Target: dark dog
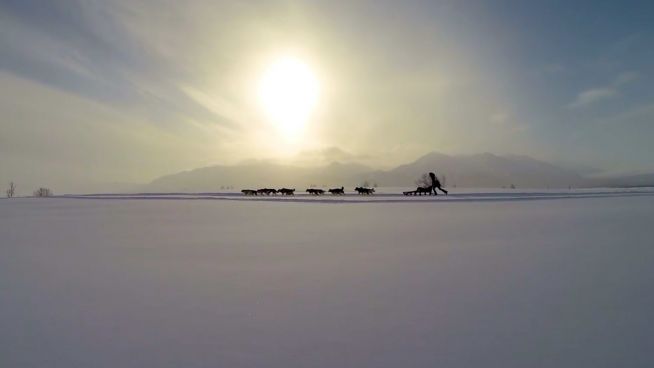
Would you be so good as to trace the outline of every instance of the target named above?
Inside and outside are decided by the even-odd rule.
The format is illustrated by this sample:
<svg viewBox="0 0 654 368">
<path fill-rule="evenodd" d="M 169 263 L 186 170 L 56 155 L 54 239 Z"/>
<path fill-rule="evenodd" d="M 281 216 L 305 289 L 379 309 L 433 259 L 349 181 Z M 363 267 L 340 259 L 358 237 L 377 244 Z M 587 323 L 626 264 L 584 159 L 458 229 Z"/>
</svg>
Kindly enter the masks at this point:
<svg viewBox="0 0 654 368">
<path fill-rule="evenodd" d="M 275 189 L 266 188 L 262 188 L 257 190 L 257 193 L 263 195 L 263 194 L 268 195 L 273 194 L 277 194 L 277 190 Z"/>
<path fill-rule="evenodd" d="M 333 195 L 344 195 L 344 187 L 340 187 L 342 188 L 337 188 L 329 189 L 328 192 L 329 192 Z"/>
<path fill-rule="evenodd" d="M 283 195 L 294 195 L 294 193 L 295 189 L 292 189 L 282 188 L 277 191 Z"/>
<path fill-rule="evenodd" d="M 316 189 L 310 188 L 306 190 L 307 193 L 318 196 L 324 194 L 324 190 L 320 189 Z"/>
<path fill-rule="evenodd" d="M 250 195 L 257 195 L 257 191 L 255 190 L 245 189 L 241 191 L 244 195 L 248 196 L 248 195 L 252 196 Z"/>
<path fill-rule="evenodd" d="M 374 193 L 376 189 L 372 188 L 356 187 L 355 190 L 356 191 L 361 195 L 369 195 Z"/>
</svg>

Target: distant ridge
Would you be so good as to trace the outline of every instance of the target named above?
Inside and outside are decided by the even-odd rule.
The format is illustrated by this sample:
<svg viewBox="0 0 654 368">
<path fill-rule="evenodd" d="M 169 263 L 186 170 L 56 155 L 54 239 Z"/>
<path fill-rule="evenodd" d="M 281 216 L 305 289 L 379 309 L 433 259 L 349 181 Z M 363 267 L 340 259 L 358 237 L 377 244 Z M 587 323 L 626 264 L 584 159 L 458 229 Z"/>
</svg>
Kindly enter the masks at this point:
<svg viewBox="0 0 654 368">
<path fill-rule="evenodd" d="M 376 172 L 371 175 L 382 184 L 393 186 L 410 185 L 420 173 L 434 171 L 441 177 L 445 176 L 446 186 L 479 187 L 498 187 L 515 185 L 521 187 L 530 187 L 534 188 L 580 186 L 585 183 L 585 179 L 573 171 L 561 168 L 554 165 L 525 156 L 518 156 L 514 155 L 500 156 L 489 153 L 451 156 L 436 152 L 432 152 L 411 163 L 399 166 L 393 170 Z"/>
<path fill-rule="evenodd" d="M 299 191 L 313 185 L 320 187 L 359 185 L 366 181 L 371 185 L 401 187 L 410 188 L 415 186 L 414 182 L 422 174 L 434 170 L 440 177 L 444 177 L 448 187 L 457 186 L 461 187 L 494 188 L 515 186 L 525 188 L 556 188 L 612 186 L 654 186 L 654 174 L 606 179 L 589 179 L 572 170 L 526 156 L 516 155 L 497 155 L 490 153 L 467 155 L 448 155 L 436 152 L 431 152 L 410 163 L 399 166 L 390 170 L 375 170 L 360 164 L 335 162 L 328 165 L 310 168 L 262 162 L 250 162 L 233 166 L 216 165 L 164 176 L 156 179 L 144 187 L 147 191 L 166 192 L 172 191 L 189 192 L 215 191 L 228 186 L 237 188 L 250 187 L 296 187 Z"/>
<path fill-rule="evenodd" d="M 219 165 L 201 168 L 165 176 L 158 178 L 146 186 L 146 190 L 159 191 L 214 191 L 224 186 L 246 187 L 296 187 L 303 190 L 308 186 L 345 185 L 356 183 L 362 177 L 362 173 L 370 172 L 371 168 L 357 164 L 333 163 L 322 167 L 308 168 L 267 163 L 260 163 L 256 162 L 233 166 L 225 166 Z"/>
<path fill-rule="evenodd" d="M 654 173 L 647 174 L 629 175 L 617 177 L 610 177 L 599 179 L 594 179 L 594 186 L 621 187 L 625 187 L 627 188 L 634 187 L 654 187 Z"/>
</svg>

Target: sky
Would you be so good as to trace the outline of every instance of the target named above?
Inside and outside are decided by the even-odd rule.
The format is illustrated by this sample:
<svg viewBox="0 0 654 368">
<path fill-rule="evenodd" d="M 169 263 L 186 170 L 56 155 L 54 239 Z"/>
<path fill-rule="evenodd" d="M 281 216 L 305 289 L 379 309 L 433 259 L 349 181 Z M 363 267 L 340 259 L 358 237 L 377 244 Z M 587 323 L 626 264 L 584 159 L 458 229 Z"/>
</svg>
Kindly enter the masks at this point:
<svg viewBox="0 0 654 368">
<path fill-rule="evenodd" d="M 250 159 L 320 165 L 332 161 L 359 162 L 379 169 L 411 161 L 431 151 L 453 154 L 493 153 L 525 155 L 573 167 L 594 168 L 607 173 L 654 172 L 654 5 L 645 1 L 303 1 L 103 0 L 71 1 L 0 0 L 0 182 L 23 182 L 23 188 L 39 185 L 78 191 L 99 184 L 144 183 L 162 175 L 215 164 L 236 164 Z M 263 109 L 256 93 L 263 75 L 278 59 L 290 56 L 305 63 L 320 87 L 313 109 L 293 139 L 283 135 Z"/>
</svg>

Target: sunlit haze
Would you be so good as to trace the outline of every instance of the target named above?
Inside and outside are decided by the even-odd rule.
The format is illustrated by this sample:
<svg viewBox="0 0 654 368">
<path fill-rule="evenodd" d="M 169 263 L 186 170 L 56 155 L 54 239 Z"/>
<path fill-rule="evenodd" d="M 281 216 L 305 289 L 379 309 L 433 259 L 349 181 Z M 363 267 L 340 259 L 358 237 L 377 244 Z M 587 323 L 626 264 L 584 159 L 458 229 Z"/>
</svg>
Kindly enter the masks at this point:
<svg viewBox="0 0 654 368">
<path fill-rule="evenodd" d="M 317 78 L 306 64 L 301 60 L 290 57 L 284 57 L 273 62 L 266 70 L 260 82 L 258 96 L 264 110 L 270 120 L 282 133 L 286 137 L 294 140 L 299 138 L 317 101 L 319 94 L 319 84 Z"/>
<path fill-rule="evenodd" d="M 654 225 L 654 1 L 609 0 L 0 0 L 0 368 L 649 368 L 654 366 Z"/>
<path fill-rule="evenodd" d="M 315 167 L 336 162 L 366 165 L 372 169 L 386 169 L 405 164 L 433 151 L 455 156 L 483 153 L 524 155 L 566 167 L 600 174 L 653 172 L 654 67 L 652 5 L 644 2 L 593 2 L 455 1 L 451 0 L 403 2 L 265 1 L 244 2 L 197 0 L 185 1 L 0 1 L 0 184 L 14 179 L 28 187 L 45 182 L 60 190 L 78 190 L 111 183 L 146 183 L 163 175 L 213 165 L 233 165 L 254 160 Z"/>
</svg>

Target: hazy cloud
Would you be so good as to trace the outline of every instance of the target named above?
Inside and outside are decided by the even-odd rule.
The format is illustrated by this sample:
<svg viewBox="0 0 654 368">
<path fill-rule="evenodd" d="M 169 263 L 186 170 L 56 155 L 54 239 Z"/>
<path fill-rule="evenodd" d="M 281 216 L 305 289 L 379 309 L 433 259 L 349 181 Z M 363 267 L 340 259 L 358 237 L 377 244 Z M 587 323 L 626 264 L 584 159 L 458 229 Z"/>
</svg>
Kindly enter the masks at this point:
<svg viewBox="0 0 654 368">
<path fill-rule="evenodd" d="M 509 115 L 507 113 L 503 112 L 499 112 L 492 114 L 490 117 L 490 121 L 501 125 L 507 123 L 509 119 Z"/>
<path fill-rule="evenodd" d="M 403 164 L 431 150 L 452 153 L 513 151 L 540 156 L 581 149 L 578 143 L 556 138 L 570 135 L 558 125 L 570 117 L 556 107 L 593 109 L 618 95 L 631 107 L 651 100 L 652 94 L 645 86 L 637 97 L 625 90 L 646 74 L 651 74 L 651 53 L 645 53 L 652 37 L 635 38 L 628 50 L 617 52 L 625 67 L 620 74 L 579 75 L 584 84 L 580 89 L 575 68 L 611 42 L 609 38 L 633 26 L 631 22 L 595 25 L 588 24 L 595 32 L 584 32 L 584 40 L 568 37 L 579 26 L 578 17 L 562 18 L 557 15 L 568 8 L 552 9 L 556 18 L 543 18 L 538 5 L 504 8 L 497 3 L 480 8 L 461 1 L 416 3 L 361 1 L 354 6 L 327 0 L 305 1 L 133 0 L 77 1 L 20 0 L 0 2 L 0 112 L 0 182 L 46 171 L 51 180 L 71 178 L 104 181 L 143 181 L 175 171 L 214 164 L 228 164 L 251 158 L 291 162 L 301 152 L 310 162 L 328 161 L 361 162 L 376 168 Z M 289 50 L 301 56 L 321 80 L 321 99 L 297 143 L 285 141 L 258 104 L 255 90 L 263 68 Z M 543 20 L 545 28 L 532 27 L 519 38 L 497 36 L 523 28 L 511 22 Z M 643 136 L 637 131 L 623 131 L 621 138 L 607 143 L 617 151 L 621 143 Z M 584 141 L 590 157 L 607 154 L 608 149 L 597 150 L 591 140 Z M 606 11 L 584 7 L 583 16 L 607 15 Z M 567 23 L 552 29 L 552 20 Z M 562 102 L 561 96 L 573 96 Z"/>
<path fill-rule="evenodd" d="M 590 89 L 580 92 L 574 101 L 568 105 L 571 108 L 578 108 L 590 105 L 605 100 L 613 98 L 619 95 L 620 91 L 620 88 L 636 80 L 640 77 L 640 73 L 633 71 L 627 71 L 619 74 L 609 86 Z"/>
<path fill-rule="evenodd" d="M 299 165 L 310 165 L 308 166 L 323 165 L 337 162 L 340 163 L 360 163 L 371 157 L 364 155 L 355 154 L 335 146 L 331 146 L 323 148 L 302 151 L 293 158 L 292 162 Z"/>
<path fill-rule="evenodd" d="M 593 104 L 597 102 L 615 97 L 619 93 L 616 89 L 612 87 L 606 87 L 602 88 L 596 88 L 587 90 L 582 92 L 578 94 L 575 100 L 568 106 L 572 108 L 577 108 L 582 107 Z"/>
<path fill-rule="evenodd" d="M 641 75 L 637 72 L 631 71 L 627 71 L 620 74 L 619 74 L 614 83 L 615 86 L 621 86 L 630 83 L 639 79 Z"/>
</svg>

